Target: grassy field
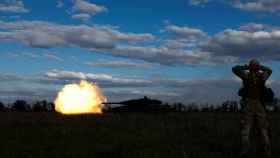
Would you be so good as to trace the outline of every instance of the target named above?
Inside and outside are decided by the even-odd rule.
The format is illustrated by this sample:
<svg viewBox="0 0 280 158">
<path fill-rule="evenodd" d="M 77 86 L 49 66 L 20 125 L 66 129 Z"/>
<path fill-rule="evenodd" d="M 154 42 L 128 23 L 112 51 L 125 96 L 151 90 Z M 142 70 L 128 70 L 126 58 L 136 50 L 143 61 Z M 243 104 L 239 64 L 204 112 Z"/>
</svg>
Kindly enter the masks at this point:
<svg viewBox="0 0 280 158">
<path fill-rule="evenodd" d="M 85 158 L 104 158 L 108 157 L 125 158 L 234 158 L 238 157 L 240 147 L 239 134 L 239 113 L 177 113 L 155 114 L 115 114 L 93 115 L 68 116 L 52 113 L 38 113 L 2 112 L 0 115 L 0 127 L 1 135 L 0 158 L 8 158 L 41 158 L 70 158 L 74 157 Z M 273 152 L 276 157 L 280 157 L 280 114 L 275 113 L 271 115 L 272 128 Z"/>
</svg>

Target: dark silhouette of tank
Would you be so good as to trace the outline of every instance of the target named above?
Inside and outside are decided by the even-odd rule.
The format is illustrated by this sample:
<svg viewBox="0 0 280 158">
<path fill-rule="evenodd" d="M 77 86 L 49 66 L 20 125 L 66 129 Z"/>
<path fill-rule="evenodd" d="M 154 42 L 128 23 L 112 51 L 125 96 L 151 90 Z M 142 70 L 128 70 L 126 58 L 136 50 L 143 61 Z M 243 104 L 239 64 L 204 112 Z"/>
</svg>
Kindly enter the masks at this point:
<svg viewBox="0 0 280 158">
<path fill-rule="evenodd" d="M 149 98 L 145 96 L 145 97 L 140 99 L 136 99 L 125 101 L 120 102 L 116 103 L 103 103 L 106 105 L 120 105 L 122 106 L 114 107 L 113 107 L 111 111 L 114 112 L 159 112 L 170 111 L 170 107 L 169 107 L 162 105 L 162 101 L 158 100 L 150 99 Z"/>
</svg>

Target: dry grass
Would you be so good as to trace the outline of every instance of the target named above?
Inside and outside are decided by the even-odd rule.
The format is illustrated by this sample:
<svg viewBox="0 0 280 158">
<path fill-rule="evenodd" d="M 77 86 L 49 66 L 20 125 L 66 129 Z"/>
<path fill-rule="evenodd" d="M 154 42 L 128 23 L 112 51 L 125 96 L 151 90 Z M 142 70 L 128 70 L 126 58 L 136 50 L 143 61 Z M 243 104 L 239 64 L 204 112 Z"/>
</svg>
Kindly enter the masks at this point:
<svg viewBox="0 0 280 158">
<path fill-rule="evenodd" d="M 187 158 L 237 158 L 239 149 L 239 114 L 227 113 L 186 113 L 152 114 L 114 114 L 96 115 L 64 116 L 53 113 L 26 113 L 4 112 L 0 114 L 1 142 L 0 151 L 0 158 L 21 158 L 40 158 L 38 157 L 47 158 L 56 158 L 72 157 L 87 158 L 91 157 L 100 158 L 104 157 L 125 158 Z M 278 134 L 280 130 L 279 122 L 280 114 L 272 114 L 273 142 L 273 152 L 280 157 L 280 137 Z"/>
</svg>

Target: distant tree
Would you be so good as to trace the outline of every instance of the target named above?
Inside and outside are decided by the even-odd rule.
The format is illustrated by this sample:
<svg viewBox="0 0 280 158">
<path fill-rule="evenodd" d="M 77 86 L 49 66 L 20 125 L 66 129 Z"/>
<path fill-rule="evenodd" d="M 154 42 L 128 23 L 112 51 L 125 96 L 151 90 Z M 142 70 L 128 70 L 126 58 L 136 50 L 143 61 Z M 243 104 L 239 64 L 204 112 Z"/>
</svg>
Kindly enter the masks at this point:
<svg viewBox="0 0 280 158">
<path fill-rule="evenodd" d="M 185 111 L 185 105 L 181 104 L 183 103 L 177 102 L 179 103 L 174 103 L 173 106 L 175 110 L 175 111 L 180 112 Z"/>
<path fill-rule="evenodd" d="M 37 112 L 49 111 L 50 108 L 48 108 L 48 102 L 45 100 L 41 100 L 43 101 L 37 101 L 37 102 L 33 104 L 32 109 L 32 111 Z"/>
<path fill-rule="evenodd" d="M 43 106 L 42 106 L 40 101 L 37 101 L 37 102 L 33 104 L 32 109 L 32 111 L 36 112 L 40 112 L 44 111 L 44 110 Z"/>
<path fill-rule="evenodd" d="M 40 103 L 44 110 L 47 111 L 48 106 L 47 108 L 48 105 L 48 102 L 46 100 L 42 100 Z"/>
<path fill-rule="evenodd" d="M 29 111 L 30 110 L 30 106 L 28 105 L 26 101 L 22 100 L 17 100 L 13 103 L 12 108 L 13 110 L 20 111 Z"/>
<path fill-rule="evenodd" d="M 48 111 L 53 112 L 55 112 L 55 104 L 51 102 L 52 103 L 48 103 L 48 108 L 49 106 Z"/>
<path fill-rule="evenodd" d="M 47 100 L 41 100 L 43 101 L 38 101 L 33 104 L 32 107 L 32 111 L 37 112 L 51 112 L 55 111 L 55 108 L 54 103 L 46 101 Z"/>
<path fill-rule="evenodd" d="M 222 112 L 228 112 L 229 110 L 229 106 L 228 101 L 226 101 L 222 103 Z"/>
<path fill-rule="evenodd" d="M 187 105 L 187 110 L 185 111 L 190 112 L 199 112 L 198 105 L 195 103 L 191 103 Z"/>
<path fill-rule="evenodd" d="M 207 105 L 202 105 L 201 111 L 204 112 L 214 112 L 215 110 L 214 105 L 213 105 L 205 104 Z"/>
<path fill-rule="evenodd" d="M 13 104 L 14 103 L 9 103 L 6 105 L 7 109 L 12 110 Z"/>
<path fill-rule="evenodd" d="M 1 102 L 0 103 L 0 111 L 3 111 L 5 109 L 5 105 Z"/>
<path fill-rule="evenodd" d="M 238 110 L 238 102 L 236 101 L 227 100 L 223 102 L 222 102 L 221 106 L 219 106 L 216 110 L 216 111 L 225 112 L 238 112 L 239 108 Z"/>
</svg>

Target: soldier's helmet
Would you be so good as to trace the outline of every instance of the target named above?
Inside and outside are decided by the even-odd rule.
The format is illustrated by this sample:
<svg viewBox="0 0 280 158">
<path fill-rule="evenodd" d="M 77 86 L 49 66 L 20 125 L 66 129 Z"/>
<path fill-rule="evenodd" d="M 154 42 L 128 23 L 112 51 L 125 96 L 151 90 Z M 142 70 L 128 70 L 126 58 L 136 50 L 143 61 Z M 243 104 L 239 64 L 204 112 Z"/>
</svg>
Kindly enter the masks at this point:
<svg viewBox="0 0 280 158">
<path fill-rule="evenodd" d="M 257 59 L 253 59 L 249 61 L 249 69 L 253 71 L 258 71 L 260 68 L 260 63 Z"/>
</svg>

